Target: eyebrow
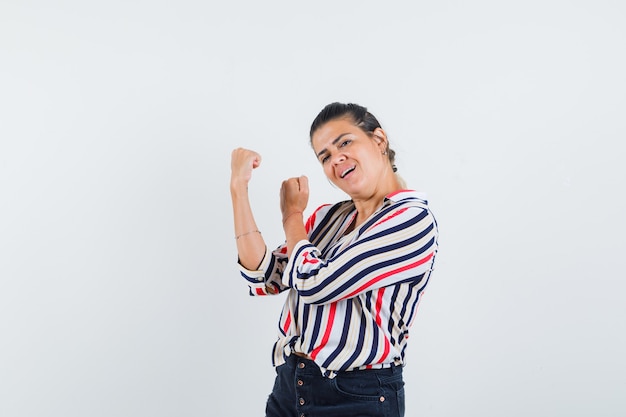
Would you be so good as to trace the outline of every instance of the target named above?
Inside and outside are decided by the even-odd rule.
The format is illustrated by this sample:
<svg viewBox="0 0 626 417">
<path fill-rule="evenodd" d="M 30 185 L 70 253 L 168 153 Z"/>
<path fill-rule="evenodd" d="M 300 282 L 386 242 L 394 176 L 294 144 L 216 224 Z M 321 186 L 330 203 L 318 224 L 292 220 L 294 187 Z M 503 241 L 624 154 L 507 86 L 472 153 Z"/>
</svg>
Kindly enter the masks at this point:
<svg viewBox="0 0 626 417">
<path fill-rule="evenodd" d="M 340 135 L 332 141 L 332 145 L 334 145 L 344 136 L 350 134 L 350 132 L 348 132 Z M 318 152 L 317 155 L 318 158 L 323 154 L 327 152 L 327 149 L 325 148 Z"/>
</svg>

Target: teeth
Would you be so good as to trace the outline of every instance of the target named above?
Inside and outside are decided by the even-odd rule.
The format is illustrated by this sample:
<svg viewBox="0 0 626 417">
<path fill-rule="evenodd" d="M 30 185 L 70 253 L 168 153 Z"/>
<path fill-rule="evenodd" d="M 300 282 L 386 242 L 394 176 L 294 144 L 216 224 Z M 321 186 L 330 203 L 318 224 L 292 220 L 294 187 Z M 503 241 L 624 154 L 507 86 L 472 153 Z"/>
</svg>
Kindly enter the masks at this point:
<svg viewBox="0 0 626 417">
<path fill-rule="evenodd" d="M 345 170 L 345 171 L 340 174 L 341 178 L 343 178 L 350 172 L 355 168 L 353 167 L 351 167 Z"/>
</svg>

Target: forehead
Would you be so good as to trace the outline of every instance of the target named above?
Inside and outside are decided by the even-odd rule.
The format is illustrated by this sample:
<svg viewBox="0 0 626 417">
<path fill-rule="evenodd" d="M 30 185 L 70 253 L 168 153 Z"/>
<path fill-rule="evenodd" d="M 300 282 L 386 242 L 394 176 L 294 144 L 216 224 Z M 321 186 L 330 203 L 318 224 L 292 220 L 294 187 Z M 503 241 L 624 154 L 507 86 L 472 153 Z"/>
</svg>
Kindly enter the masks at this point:
<svg viewBox="0 0 626 417">
<path fill-rule="evenodd" d="M 353 120 L 346 118 L 339 119 L 335 119 L 327 122 L 318 128 L 312 136 L 311 141 L 312 146 L 316 153 L 325 148 L 329 147 L 336 138 L 347 133 L 358 134 L 364 132 L 357 126 L 355 126 Z"/>
</svg>

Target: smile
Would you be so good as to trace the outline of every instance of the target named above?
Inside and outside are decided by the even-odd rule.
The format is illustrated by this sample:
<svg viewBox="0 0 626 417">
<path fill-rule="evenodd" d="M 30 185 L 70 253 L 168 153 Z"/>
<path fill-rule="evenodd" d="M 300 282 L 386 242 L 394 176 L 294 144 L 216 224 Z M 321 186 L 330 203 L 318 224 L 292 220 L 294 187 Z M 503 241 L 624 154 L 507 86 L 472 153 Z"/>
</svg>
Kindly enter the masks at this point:
<svg viewBox="0 0 626 417">
<path fill-rule="evenodd" d="M 355 169 L 355 167 L 353 166 L 345 170 L 340 174 L 340 178 L 343 178 Z"/>
</svg>

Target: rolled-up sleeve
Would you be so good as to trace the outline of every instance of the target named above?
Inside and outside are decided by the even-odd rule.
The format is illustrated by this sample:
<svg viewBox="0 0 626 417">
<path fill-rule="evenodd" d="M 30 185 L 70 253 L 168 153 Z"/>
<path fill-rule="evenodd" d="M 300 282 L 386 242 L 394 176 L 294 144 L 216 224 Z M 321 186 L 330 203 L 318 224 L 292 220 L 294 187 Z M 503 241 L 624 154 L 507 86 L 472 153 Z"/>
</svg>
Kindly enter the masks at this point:
<svg viewBox="0 0 626 417">
<path fill-rule="evenodd" d="M 289 288 L 282 284 L 281 277 L 287 262 L 286 248 L 282 245 L 273 251 L 267 249 L 262 261 L 257 270 L 251 270 L 244 267 L 239 261 L 238 264 L 241 276 L 245 279 L 248 285 L 250 296 L 256 296 L 277 294 Z"/>
</svg>

